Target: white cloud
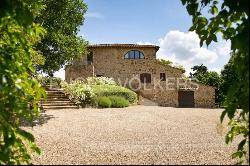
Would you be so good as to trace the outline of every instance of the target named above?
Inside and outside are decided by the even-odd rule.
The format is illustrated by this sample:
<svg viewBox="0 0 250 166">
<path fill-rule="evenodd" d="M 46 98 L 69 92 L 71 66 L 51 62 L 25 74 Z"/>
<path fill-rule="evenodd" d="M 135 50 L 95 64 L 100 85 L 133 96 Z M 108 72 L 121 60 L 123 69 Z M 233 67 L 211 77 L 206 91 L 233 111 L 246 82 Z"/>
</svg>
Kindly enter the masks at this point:
<svg viewBox="0 0 250 166">
<path fill-rule="evenodd" d="M 140 41 L 136 43 L 139 45 L 155 45 L 155 44 L 148 42 L 144 42 Z"/>
<path fill-rule="evenodd" d="M 199 65 L 203 64 L 209 68 L 210 69 L 215 68 L 217 67 L 210 67 L 217 63 L 220 57 L 229 55 L 230 49 L 230 43 L 228 42 L 221 43 L 216 47 L 213 49 L 209 49 L 205 47 L 200 48 L 200 40 L 198 36 L 195 32 L 186 32 L 186 33 L 178 31 L 171 31 L 166 34 L 164 38 L 159 39 L 159 43 L 160 49 L 157 54 L 158 59 L 159 58 L 168 59 L 174 62 L 174 63 L 183 65 L 186 69 L 187 70 L 186 74 L 190 72 L 190 68 L 194 66 L 195 65 Z M 218 67 L 216 71 L 220 70 L 218 69 Z"/>
<path fill-rule="evenodd" d="M 90 18 L 103 19 L 104 17 L 105 16 L 100 13 L 96 12 L 87 12 L 85 16 L 86 18 Z"/>
<path fill-rule="evenodd" d="M 218 55 L 219 56 L 226 56 L 230 55 L 231 51 L 231 42 L 229 41 L 223 41 L 225 42 L 221 42 L 218 46 L 216 46 L 214 50 Z"/>
<path fill-rule="evenodd" d="M 214 71 L 218 73 L 222 73 L 221 72 L 222 69 L 217 67 L 218 68 L 211 68 L 210 71 Z"/>
</svg>

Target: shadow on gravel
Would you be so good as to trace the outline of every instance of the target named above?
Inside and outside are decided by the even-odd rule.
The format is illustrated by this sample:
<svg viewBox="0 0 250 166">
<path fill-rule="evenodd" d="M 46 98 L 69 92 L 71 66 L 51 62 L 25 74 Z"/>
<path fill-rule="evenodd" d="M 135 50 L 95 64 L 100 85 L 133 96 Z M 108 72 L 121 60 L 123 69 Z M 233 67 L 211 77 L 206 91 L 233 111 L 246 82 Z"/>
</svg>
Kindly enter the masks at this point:
<svg viewBox="0 0 250 166">
<path fill-rule="evenodd" d="M 45 113 L 42 113 L 38 116 L 40 117 L 35 118 L 32 123 L 28 122 L 23 120 L 21 123 L 21 126 L 26 127 L 32 127 L 40 125 L 40 126 L 47 123 L 49 120 L 55 118 L 53 115 L 49 115 Z"/>
</svg>

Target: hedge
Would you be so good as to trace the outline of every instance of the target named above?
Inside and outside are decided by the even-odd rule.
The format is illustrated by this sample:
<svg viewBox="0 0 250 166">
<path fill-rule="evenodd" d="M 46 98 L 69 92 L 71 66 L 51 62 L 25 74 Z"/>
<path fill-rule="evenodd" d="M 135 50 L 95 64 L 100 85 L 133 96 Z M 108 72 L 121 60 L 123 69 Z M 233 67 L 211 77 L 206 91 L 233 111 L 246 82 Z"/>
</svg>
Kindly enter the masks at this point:
<svg viewBox="0 0 250 166">
<path fill-rule="evenodd" d="M 131 90 L 124 87 L 113 85 L 91 85 L 92 88 L 95 95 L 98 96 L 107 96 L 105 97 L 114 96 L 118 96 L 123 97 L 127 100 L 132 104 L 137 102 L 137 94 Z"/>
</svg>

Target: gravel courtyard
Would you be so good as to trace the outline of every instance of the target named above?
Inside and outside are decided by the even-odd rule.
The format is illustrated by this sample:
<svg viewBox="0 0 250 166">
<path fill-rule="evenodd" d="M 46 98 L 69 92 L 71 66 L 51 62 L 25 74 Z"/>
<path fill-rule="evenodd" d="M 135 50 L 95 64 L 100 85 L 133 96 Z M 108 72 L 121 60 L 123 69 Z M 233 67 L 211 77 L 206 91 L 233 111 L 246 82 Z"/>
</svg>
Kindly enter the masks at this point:
<svg viewBox="0 0 250 166">
<path fill-rule="evenodd" d="M 190 109 L 168 108 L 153 106 L 135 106 L 123 109 L 97 109 L 55 110 L 46 111 L 43 119 L 44 123 L 33 128 L 25 127 L 35 135 L 37 143 L 43 151 L 42 156 L 33 156 L 33 164 L 233 164 L 236 162 L 231 160 L 230 154 L 235 150 L 236 144 L 230 146 L 226 145 L 224 140 L 225 130 L 219 125 L 219 118 L 222 110 L 208 109 Z"/>
</svg>

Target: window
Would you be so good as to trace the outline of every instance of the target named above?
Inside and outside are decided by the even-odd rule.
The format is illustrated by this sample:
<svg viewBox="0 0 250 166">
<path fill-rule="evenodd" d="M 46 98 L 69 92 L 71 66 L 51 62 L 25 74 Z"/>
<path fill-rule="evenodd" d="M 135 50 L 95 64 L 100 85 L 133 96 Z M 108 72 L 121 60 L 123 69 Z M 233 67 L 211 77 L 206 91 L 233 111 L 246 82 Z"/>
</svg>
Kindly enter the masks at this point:
<svg viewBox="0 0 250 166">
<path fill-rule="evenodd" d="M 137 51 L 135 53 L 135 59 L 140 59 L 140 53 L 141 52 Z"/>
<path fill-rule="evenodd" d="M 141 51 L 140 54 L 140 59 L 144 59 L 144 55 Z"/>
<path fill-rule="evenodd" d="M 135 59 L 135 55 L 134 57 L 135 53 L 134 51 L 130 51 L 129 54 L 129 59 Z"/>
<path fill-rule="evenodd" d="M 88 53 L 87 58 L 87 63 L 88 65 L 92 65 L 93 63 L 93 52 L 92 51 Z"/>
<path fill-rule="evenodd" d="M 129 54 L 127 53 L 124 57 L 124 59 L 129 59 Z"/>
<path fill-rule="evenodd" d="M 166 81 L 166 74 L 164 73 L 160 73 L 160 80 L 162 81 Z"/>
<path fill-rule="evenodd" d="M 141 83 L 151 83 L 151 74 L 147 73 L 142 73 L 144 74 L 140 74 L 140 79 Z"/>
<path fill-rule="evenodd" d="M 130 51 L 124 55 L 124 59 L 144 59 L 144 54 L 142 52 L 135 50 L 131 50 L 133 51 Z"/>
<path fill-rule="evenodd" d="M 103 77 L 103 75 L 96 75 L 96 77 Z"/>
</svg>

